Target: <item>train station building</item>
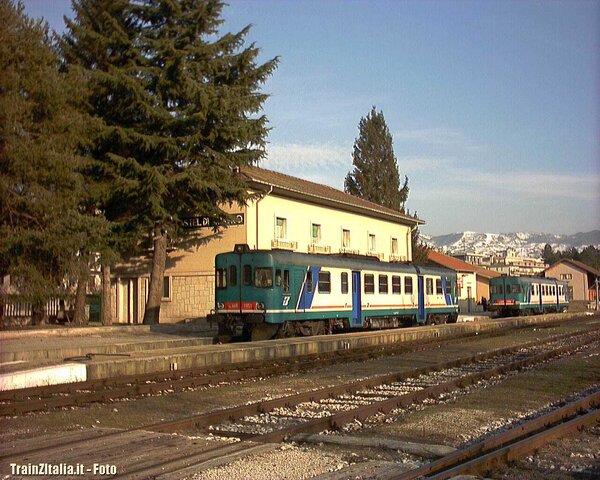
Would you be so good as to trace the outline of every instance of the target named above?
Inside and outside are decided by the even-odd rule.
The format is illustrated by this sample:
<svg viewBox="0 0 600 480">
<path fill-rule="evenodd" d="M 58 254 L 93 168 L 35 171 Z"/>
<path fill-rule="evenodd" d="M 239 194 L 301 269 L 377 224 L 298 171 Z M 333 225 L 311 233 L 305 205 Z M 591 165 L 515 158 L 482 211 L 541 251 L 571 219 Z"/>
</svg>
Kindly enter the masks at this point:
<svg viewBox="0 0 600 480">
<path fill-rule="evenodd" d="M 226 210 L 234 217 L 234 224 L 215 233 L 208 218 L 196 217 L 185 219 L 183 226 L 190 229 L 190 234 L 186 240 L 169 249 L 163 287 L 163 300 L 161 306 L 161 323 L 180 322 L 206 316 L 214 306 L 214 258 L 219 253 L 232 251 L 235 244 L 246 244 L 252 249 L 276 249 L 319 254 L 352 254 L 373 256 L 384 262 L 404 262 L 412 260 L 411 231 L 423 221 L 348 194 L 333 188 L 257 167 L 245 167 L 239 173 L 245 176 L 252 191 L 259 195 L 246 205 L 231 206 Z M 114 320 L 118 323 L 141 323 L 147 296 L 150 268 L 150 258 L 135 258 L 113 269 L 113 296 Z"/>
</svg>

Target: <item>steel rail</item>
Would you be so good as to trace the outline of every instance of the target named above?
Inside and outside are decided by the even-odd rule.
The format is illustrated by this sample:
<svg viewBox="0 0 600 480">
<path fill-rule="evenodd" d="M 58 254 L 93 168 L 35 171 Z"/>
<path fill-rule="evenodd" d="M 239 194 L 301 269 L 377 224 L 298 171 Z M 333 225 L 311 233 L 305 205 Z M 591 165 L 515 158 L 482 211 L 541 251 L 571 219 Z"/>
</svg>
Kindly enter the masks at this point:
<svg viewBox="0 0 600 480">
<path fill-rule="evenodd" d="M 442 339 L 434 338 L 427 341 L 412 341 L 401 344 L 380 345 L 312 354 L 286 359 L 280 359 L 267 366 L 264 360 L 230 364 L 224 370 L 213 367 L 203 367 L 166 373 L 125 376 L 120 378 L 95 380 L 67 384 L 36 387 L 0 392 L 0 412 L 0 416 L 15 415 L 72 406 L 82 406 L 89 403 L 114 401 L 116 399 L 160 393 L 166 390 L 181 391 L 186 389 L 218 384 L 224 382 L 233 382 L 251 378 L 300 372 L 349 361 L 361 361 L 388 355 L 428 350 L 433 345 L 449 343 L 457 338 L 473 339 L 478 337 L 471 333 Z M 586 329 L 553 337 L 554 339 L 567 338 L 585 333 Z M 491 337 L 499 332 L 489 332 Z"/>
<path fill-rule="evenodd" d="M 248 443 L 278 443 L 290 439 L 301 433 L 316 433 L 330 429 L 339 429 L 344 425 L 355 420 L 364 420 L 377 413 L 387 413 L 392 409 L 406 407 L 423 401 L 428 398 L 434 398 L 441 394 L 473 384 L 484 378 L 489 378 L 512 370 L 516 370 L 560 356 L 570 350 L 579 348 L 597 340 L 593 338 L 571 346 L 562 347 L 556 350 L 536 355 L 528 359 L 520 360 L 506 365 L 463 377 L 452 381 L 388 399 L 323 418 L 313 420 L 265 434 L 248 435 L 244 434 L 238 435 L 243 441 L 223 447 L 218 447 L 194 456 L 195 460 L 185 455 L 154 465 L 127 472 L 114 478 L 146 478 L 153 475 L 159 466 L 162 473 L 171 473 L 178 470 L 181 463 L 186 461 L 186 467 L 200 464 L 220 456 L 221 452 L 229 454 L 240 453 L 247 449 Z M 206 426 L 215 421 L 231 420 L 255 413 L 267 412 L 276 406 L 290 406 L 285 404 L 286 397 L 218 412 L 213 412 L 182 421 L 166 422 L 145 428 L 153 431 L 170 432 L 188 428 Z M 352 388 L 359 385 L 366 386 L 364 382 L 354 382 Z M 324 389 L 318 393 L 330 393 L 332 389 Z M 237 436 L 233 431 L 230 436 Z"/>
<path fill-rule="evenodd" d="M 104 439 L 140 430 L 160 432 L 171 432 L 203 427 L 226 420 L 233 420 L 252 414 L 266 412 L 281 406 L 291 406 L 308 401 L 313 401 L 345 393 L 351 393 L 358 390 L 417 376 L 446 368 L 451 368 L 516 352 L 522 349 L 555 342 L 558 338 L 551 338 L 484 353 L 427 367 L 418 368 L 402 373 L 384 375 L 361 381 L 302 393 L 271 400 L 206 413 L 172 421 L 167 421 L 120 431 L 111 432 L 93 437 L 93 440 Z M 314 432 L 339 427 L 345 421 L 350 421 L 356 418 L 365 418 L 373 414 L 367 408 L 359 409 L 306 423 L 302 425 L 262 435 L 252 436 L 248 440 L 259 442 L 279 442 L 298 433 Z M 75 439 L 48 447 L 40 447 L 11 452 L 0 456 L 0 460 L 29 456 L 36 453 L 56 451 L 68 446 L 84 443 L 86 440 Z M 437 386 L 394 398 L 396 406 L 410 405 L 414 399 L 425 398 L 436 395 L 433 389 L 441 388 Z M 563 347 L 554 356 L 594 341 L 596 336 L 574 345 Z M 386 400 L 376 410 L 383 411 L 392 403 Z M 546 359 L 553 357 L 552 351 L 535 356 Z M 464 378 L 453 381 L 458 386 L 465 385 Z M 527 360 L 521 360 L 515 368 L 522 368 Z M 168 462 L 182 461 L 187 457 L 181 457 Z M 343 418 L 350 412 L 352 417 Z M 476 375 L 481 378 L 482 373 Z"/>
<path fill-rule="evenodd" d="M 506 452 L 499 450 L 522 439 L 526 443 L 525 437 L 540 434 L 545 434 L 560 423 L 567 421 L 589 409 L 598 409 L 600 405 L 600 390 L 589 395 L 517 426 L 447 455 L 423 466 L 392 477 L 395 480 L 414 480 L 421 477 L 446 478 L 463 473 L 481 473 L 481 470 L 473 470 L 477 464 L 479 469 L 491 467 L 496 460 L 491 460 L 501 458 Z M 488 455 L 486 460 L 473 460 Z M 596 416 L 600 413 L 596 410 Z"/>
</svg>

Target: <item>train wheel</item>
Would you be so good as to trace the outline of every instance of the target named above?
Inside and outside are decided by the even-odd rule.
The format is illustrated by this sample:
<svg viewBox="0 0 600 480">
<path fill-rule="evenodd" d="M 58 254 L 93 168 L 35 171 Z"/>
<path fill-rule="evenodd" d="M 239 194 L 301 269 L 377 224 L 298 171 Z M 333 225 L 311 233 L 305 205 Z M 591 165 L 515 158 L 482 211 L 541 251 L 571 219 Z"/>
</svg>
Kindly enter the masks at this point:
<svg viewBox="0 0 600 480">
<path fill-rule="evenodd" d="M 280 325 L 274 324 L 261 323 L 252 326 L 250 333 L 250 337 L 251 341 L 255 341 L 268 340 L 274 338 L 277 333 Z"/>
</svg>

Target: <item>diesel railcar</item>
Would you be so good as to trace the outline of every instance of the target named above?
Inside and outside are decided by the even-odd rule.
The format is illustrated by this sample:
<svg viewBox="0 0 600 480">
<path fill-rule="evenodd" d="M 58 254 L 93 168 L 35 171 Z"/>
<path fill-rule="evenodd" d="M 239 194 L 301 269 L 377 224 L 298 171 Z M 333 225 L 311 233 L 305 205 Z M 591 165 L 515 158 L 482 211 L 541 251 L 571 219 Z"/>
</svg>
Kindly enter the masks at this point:
<svg viewBox="0 0 600 480">
<path fill-rule="evenodd" d="M 452 270 L 401 263 L 386 263 L 367 257 L 298 253 L 279 250 L 259 251 L 236 246 L 234 252 L 216 255 L 215 309 L 208 319 L 218 323 L 220 340 L 226 341 L 236 336 L 255 340 L 289 336 L 324 334 L 340 330 L 389 328 L 419 324 L 430 324 L 456 321 L 458 311 L 456 274 Z"/>
<path fill-rule="evenodd" d="M 502 276 L 490 280 L 490 299 L 489 306 L 490 310 L 495 311 L 502 315 L 516 315 L 566 311 L 569 304 L 568 290 L 567 283 L 550 278 L 530 277 Z"/>
</svg>

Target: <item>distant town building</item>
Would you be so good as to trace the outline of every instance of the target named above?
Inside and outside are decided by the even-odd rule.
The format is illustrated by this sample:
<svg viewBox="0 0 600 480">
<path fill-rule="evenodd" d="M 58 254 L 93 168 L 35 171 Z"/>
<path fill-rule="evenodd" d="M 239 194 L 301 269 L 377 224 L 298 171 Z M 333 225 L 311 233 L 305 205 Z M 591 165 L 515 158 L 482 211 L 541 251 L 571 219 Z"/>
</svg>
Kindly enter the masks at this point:
<svg viewBox="0 0 600 480">
<path fill-rule="evenodd" d="M 600 272 L 581 262 L 569 259 L 563 259 L 552 265 L 545 270 L 545 276 L 549 278 L 554 278 L 568 282 L 569 298 L 576 301 L 596 302 L 598 291 L 598 283 L 600 276 Z"/>
<path fill-rule="evenodd" d="M 489 299 L 489 282 L 491 278 L 500 277 L 499 273 L 488 270 L 480 266 L 471 264 L 454 257 L 443 254 L 433 250 L 428 251 L 428 260 L 433 263 L 456 271 L 459 293 L 459 308 L 461 313 L 478 311 L 483 309 L 483 303 L 487 303 Z"/>
<path fill-rule="evenodd" d="M 456 254 L 452 255 L 453 257 L 473 265 L 484 266 L 489 266 L 492 261 L 492 256 L 474 252 L 467 252 L 462 254 Z"/>
<path fill-rule="evenodd" d="M 508 276 L 538 276 L 542 274 L 547 266 L 542 258 L 529 258 L 518 256 L 514 249 L 508 249 L 499 256 L 494 256 L 491 260 L 491 264 L 489 265 L 489 269 Z"/>
</svg>

